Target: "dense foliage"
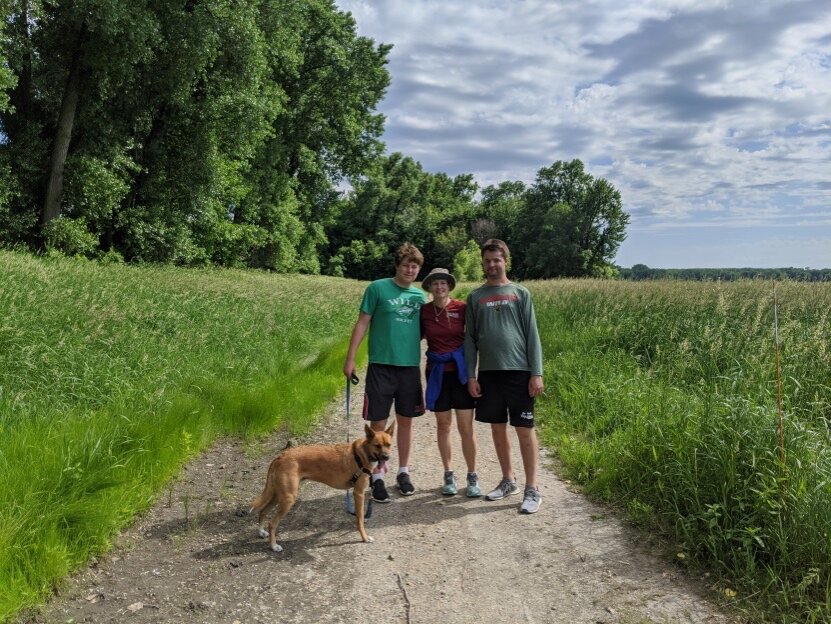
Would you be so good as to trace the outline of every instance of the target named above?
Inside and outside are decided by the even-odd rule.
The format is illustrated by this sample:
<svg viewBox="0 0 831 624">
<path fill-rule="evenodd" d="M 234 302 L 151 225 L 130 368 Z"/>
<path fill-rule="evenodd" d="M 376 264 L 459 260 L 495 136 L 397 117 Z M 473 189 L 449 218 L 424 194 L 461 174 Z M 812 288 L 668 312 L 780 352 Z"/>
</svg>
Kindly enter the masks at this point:
<svg viewBox="0 0 831 624">
<path fill-rule="evenodd" d="M 4 16 L 0 41 L 0 244 L 115 261 L 258 267 L 281 272 L 325 273 L 366 279 L 389 273 L 391 250 L 408 240 L 422 248 L 430 266 L 454 267 L 457 254 L 490 236 L 500 236 L 515 250 L 514 268 L 517 277 L 607 275 L 628 221 L 616 189 L 585 173 L 581 161 L 561 162 L 540 170 L 534 186 L 509 181 L 480 191 L 471 174 L 426 173 L 418 162 L 402 154 L 385 155 L 381 140 L 384 118 L 375 110 L 391 80 L 386 67 L 390 46 L 358 36 L 352 15 L 338 11 L 333 0 L 262 0 L 240 3 L 229 0 L 58 0 L 0 0 Z"/>
<path fill-rule="evenodd" d="M 385 59 L 390 48 L 357 35 L 352 15 L 338 12 L 331 0 L 234 2 L 230 0 L 170 1 L 6 0 L 4 51 L 14 82 L 2 120 L 3 141 L 0 150 L 0 241 L 52 247 L 71 254 L 107 254 L 133 261 L 260 266 L 281 271 L 318 272 L 324 211 L 333 196 L 332 183 L 343 176 L 359 174 L 382 150 L 383 117 L 374 111 L 389 82 Z M 0 74 L 0 86 L 9 84 L 6 74 Z"/>
</svg>

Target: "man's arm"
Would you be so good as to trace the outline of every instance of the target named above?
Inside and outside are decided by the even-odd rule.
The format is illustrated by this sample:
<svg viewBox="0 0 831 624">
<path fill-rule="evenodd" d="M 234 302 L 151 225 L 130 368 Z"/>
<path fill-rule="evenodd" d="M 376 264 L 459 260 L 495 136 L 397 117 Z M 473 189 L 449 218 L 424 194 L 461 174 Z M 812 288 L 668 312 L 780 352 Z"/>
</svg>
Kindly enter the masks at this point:
<svg viewBox="0 0 831 624">
<path fill-rule="evenodd" d="M 526 345 L 529 363 L 531 370 L 531 376 L 529 380 L 528 390 L 530 397 L 535 397 L 543 393 L 544 387 L 542 373 L 543 375 L 543 362 L 541 342 L 538 330 L 533 302 L 529 292 L 525 307 L 525 311 L 527 322 L 525 333 L 526 333 Z"/>
<path fill-rule="evenodd" d="M 343 370 L 345 377 L 350 378 L 356 371 L 355 361 L 356 354 L 359 346 L 366 334 L 371 321 L 372 316 L 364 312 L 360 312 L 357 320 L 351 335 L 347 354 Z"/>
<path fill-rule="evenodd" d="M 474 398 L 481 398 L 481 390 L 476 375 L 476 367 L 478 355 L 477 339 L 478 341 L 475 319 L 475 315 L 474 311 L 475 305 L 468 296 L 465 314 L 464 358 L 467 371 L 468 380 L 467 385 L 469 394 Z"/>
</svg>

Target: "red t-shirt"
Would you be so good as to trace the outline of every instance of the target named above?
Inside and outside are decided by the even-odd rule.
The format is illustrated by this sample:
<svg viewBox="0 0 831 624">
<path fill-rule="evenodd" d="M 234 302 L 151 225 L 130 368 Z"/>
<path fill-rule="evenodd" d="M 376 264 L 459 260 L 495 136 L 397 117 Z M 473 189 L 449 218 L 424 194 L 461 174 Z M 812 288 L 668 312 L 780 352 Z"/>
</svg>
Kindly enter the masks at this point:
<svg viewBox="0 0 831 624">
<path fill-rule="evenodd" d="M 464 344 L 464 335 L 466 303 L 460 300 L 450 299 L 446 307 L 442 309 L 435 307 L 432 301 L 422 305 L 420 312 L 422 337 L 426 339 L 428 350 L 437 353 L 445 353 L 454 351 Z M 452 360 L 444 365 L 445 372 L 457 371 L 456 363 Z M 428 363 L 428 372 L 431 367 Z"/>
</svg>

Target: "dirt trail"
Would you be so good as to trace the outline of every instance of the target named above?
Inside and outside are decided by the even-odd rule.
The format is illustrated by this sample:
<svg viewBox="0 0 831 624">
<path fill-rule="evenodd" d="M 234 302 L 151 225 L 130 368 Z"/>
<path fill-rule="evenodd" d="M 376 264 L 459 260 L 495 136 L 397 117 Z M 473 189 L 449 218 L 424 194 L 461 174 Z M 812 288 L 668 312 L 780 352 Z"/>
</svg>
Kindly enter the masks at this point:
<svg viewBox="0 0 831 624">
<path fill-rule="evenodd" d="M 41 613 L 21 620 L 30 623 L 295 623 L 339 622 L 384 624 L 469 623 L 735 623 L 706 598 L 705 586 L 650 550 L 647 538 L 616 520 L 608 511 L 574 492 L 549 468 L 541 470 L 542 509 L 532 517 L 518 514 L 520 495 L 496 502 L 440 495 L 442 469 L 435 442 L 435 419 L 429 414 L 417 419 L 412 474 L 418 493 L 403 499 L 391 488 L 393 503 L 375 506 L 367 525 L 374 544 L 360 543 L 352 517 L 345 512 L 344 493 L 309 482 L 302 487 L 300 500 L 282 524 L 283 553 L 273 553 L 256 534 L 255 519 L 245 513 L 251 500 L 261 491 L 266 470 L 274 454 L 285 445 L 286 436 L 278 433 L 251 448 L 238 441 L 223 441 L 192 463 L 152 510 L 121 536 L 115 551 L 75 577 Z M 487 427 L 477 424 L 480 476 L 484 490 L 493 487 L 501 478 Z M 333 404 L 323 425 L 305 441 L 340 442 L 346 438 L 344 398 Z M 362 435 L 358 391 L 352 398 L 351 436 Z M 457 472 L 465 473 L 456 434 L 454 456 Z M 521 468 L 515 444 L 515 463 Z"/>
</svg>

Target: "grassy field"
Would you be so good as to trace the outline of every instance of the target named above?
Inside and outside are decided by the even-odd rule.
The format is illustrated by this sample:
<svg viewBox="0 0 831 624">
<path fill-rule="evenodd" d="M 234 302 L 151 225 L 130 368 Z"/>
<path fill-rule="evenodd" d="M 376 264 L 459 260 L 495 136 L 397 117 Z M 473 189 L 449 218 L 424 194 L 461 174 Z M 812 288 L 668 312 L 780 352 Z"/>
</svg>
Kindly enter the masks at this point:
<svg viewBox="0 0 831 624">
<path fill-rule="evenodd" d="M 44 598 L 67 574 L 107 548 L 115 532 L 151 504 L 187 459 L 222 435 L 256 436 L 279 425 L 298 432 L 314 425 L 314 415 L 344 387 L 340 368 L 364 284 L 348 280 L 246 272 L 122 266 L 0 252 L 0 622 Z M 531 283 L 546 356 L 546 396 L 538 409 L 543 441 L 557 450 L 568 473 L 590 493 L 627 511 L 631 518 L 676 543 L 678 564 L 711 570 L 724 596 L 764 622 L 831 622 L 831 459 L 828 420 L 831 415 L 831 285 L 788 283 L 779 285 L 784 446 L 780 446 L 771 284 L 763 282 L 713 283 L 555 281 Z"/>
<path fill-rule="evenodd" d="M 347 342 L 364 285 L 353 281 L 315 277 L 270 275 L 266 273 L 100 265 L 80 260 L 38 258 L 0 251 L 0 622 L 10 617 L 22 607 L 39 602 L 70 572 L 107 547 L 115 532 L 152 501 L 185 461 L 221 435 L 254 436 L 281 425 L 297 432 L 314 426 L 313 416 L 344 387 L 341 369 Z"/>
<path fill-rule="evenodd" d="M 784 445 L 780 444 L 772 282 L 709 283 L 560 281 L 531 284 L 544 343 L 548 400 L 541 402 L 543 442 L 556 448 L 570 476 L 584 485 L 587 491 L 627 510 L 633 519 L 670 537 L 677 545 L 678 563 L 705 567 L 717 573 L 724 596 L 766 622 L 831 622 L 831 448 L 828 429 L 831 416 L 831 284 L 784 283 L 777 286 L 781 363 Z"/>
</svg>

